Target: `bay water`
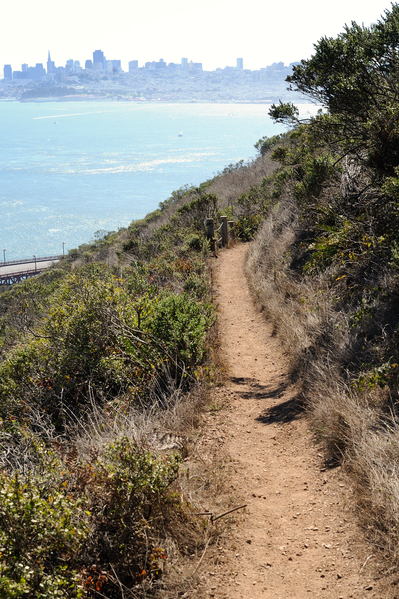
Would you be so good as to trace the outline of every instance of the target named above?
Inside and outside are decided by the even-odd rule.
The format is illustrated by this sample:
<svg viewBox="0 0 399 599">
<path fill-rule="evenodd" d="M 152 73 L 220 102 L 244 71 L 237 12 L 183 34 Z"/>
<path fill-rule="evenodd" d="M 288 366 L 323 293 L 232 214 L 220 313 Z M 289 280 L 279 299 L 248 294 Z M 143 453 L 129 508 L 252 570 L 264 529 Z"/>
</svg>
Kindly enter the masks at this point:
<svg viewBox="0 0 399 599">
<path fill-rule="evenodd" d="M 97 230 L 117 230 L 153 210 L 175 190 L 187 184 L 197 184 L 208 179 L 229 164 L 256 156 L 254 144 L 263 135 L 274 135 L 284 130 L 283 126 L 273 124 L 268 116 L 269 105 L 171 104 L 103 101 L 26 103 L 0 101 L 0 251 L 2 260 L 4 248 L 7 260 L 62 253 L 63 241 L 67 250 L 89 241 Z"/>
</svg>

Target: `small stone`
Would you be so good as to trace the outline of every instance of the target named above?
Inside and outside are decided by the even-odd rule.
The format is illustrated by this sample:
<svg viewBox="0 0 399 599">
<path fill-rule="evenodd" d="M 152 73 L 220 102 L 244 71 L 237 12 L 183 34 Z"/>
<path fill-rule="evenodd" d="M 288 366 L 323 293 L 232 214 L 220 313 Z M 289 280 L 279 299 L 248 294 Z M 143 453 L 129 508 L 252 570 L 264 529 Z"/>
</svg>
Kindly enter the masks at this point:
<svg viewBox="0 0 399 599">
<path fill-rule="evenodd" d="M 249 538 L 246 542 L 249 544 L 253 543 L 252 542 L 251 538 L 250 540 Z"/>
</svg>

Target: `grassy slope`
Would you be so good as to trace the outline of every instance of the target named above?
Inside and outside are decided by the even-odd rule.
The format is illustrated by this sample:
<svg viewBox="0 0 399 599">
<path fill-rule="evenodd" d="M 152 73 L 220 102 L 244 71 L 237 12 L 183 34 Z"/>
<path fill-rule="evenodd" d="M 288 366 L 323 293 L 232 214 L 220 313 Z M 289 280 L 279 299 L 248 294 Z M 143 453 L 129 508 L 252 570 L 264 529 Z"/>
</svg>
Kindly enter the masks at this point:
<svg viewBox="0 0 399 599">
<path fill-rule="evenodd" d="M 292 376 L 301 384 L 303 401 L 326 448 L 326 460 L 331 466 L 342 461 L 356 491 L 360 518 L 372 543 L 396 563 L 399 519 L 399 479 L 397 466 L 399 458 L 399 423 L 397 419 L 399 354 L 398 348 L 399 314 L 399 292 L 396 235 L 398 220 L 395 199 L 389 196 L 382 184 L 371 180 L 371 173 L 352 158 L 320 170 L 320 164 L 333 164 L 335 156 L 316 149 L 304 152 L 302 141 L 306 134 L 304 128 L 301 133 L 297 131 L 274 150 L 274 156 L 283 162 L 276 176 L 276 203 L 263 225 L 249 254 L 247 268 L 253 289 L 268 318 L 273 321 L 291 362 Z"/>
<path fill-rule="evenodd" d="M 258 212 L 267 213 L 268 195 L 256 188 L 274 168 L 268 157 L 247 165 L 230 166 L 221 175 L 195 189 L 185 188 L 174 193 L 158 210 L 119 233 L 97 234 L 94 242 L 71 251 L 64 263 L 0 295 L 0 439 L 1 445 L 0 542 L 1 560 L 0 596 L 17 597 L 93 596 L 105 590 L 108 597 L 122 597 L 122 588 L 135 588 L 135 593 L 160 591 L 168 585 L 181 584 L 180 576 L 161 576 L 166 562 L 178 568 L 184 554 L 190 554 L 204 542 L 204 527 L 192 514 L 203 491 L 187 482 L 182 461 L 188 450 L 187 436 L 194 436 L 208 387 L 217 377 L 212 352 L 215 319 L 207 263 L 208 248 L 203 229 L 203 218 L 226 212 L 238 216 L 237 230 L 248 238 L 259 220 Z M 193 479 L 212 477 L 207 465 L 190 464 Z M 250 200 L 244 195 L 252 188 Z"/>
</svg>

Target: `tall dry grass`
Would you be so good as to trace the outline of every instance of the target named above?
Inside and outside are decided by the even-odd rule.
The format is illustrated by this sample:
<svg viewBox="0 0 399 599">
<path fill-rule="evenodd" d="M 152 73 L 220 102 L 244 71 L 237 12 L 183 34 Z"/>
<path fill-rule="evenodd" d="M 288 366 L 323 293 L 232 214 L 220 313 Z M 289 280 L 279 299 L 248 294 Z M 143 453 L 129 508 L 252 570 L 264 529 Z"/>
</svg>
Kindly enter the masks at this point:
<svg viewBox="0 0 399 599">
<path fill-rule="evenodd" d="M 276 168 L 276 163 L 270 160 L 270 156 L 266 155 L 257 158 L 237 168 L 233 168 L 225 173 L 215 176 L 209 185 L 204 189 L 204 193 L 217 195 L 219 209 L 223 210 L 230 206 L 234 205 L 237 199 L 240 195 L 249 191 L 252 187 L 260 184 L 264 178 L 272 174 Z M 159 228 L 169 223 L 171 219 L 178 209 L 200 195 L 198 191 L 192 190 L 174 201 L 164 208 L 155 218 L 150 220 L 140 231 L 140 236 L 144 242 L 150 241 Z M 129 238 L 129 230 L 124 230 L 119 235 L 117 241 L 109 251 L 109 259 L 113 264 L 117 263 L 118 257 L 118 253 L 123 245 Z M 129 260 L 130 256 L 128 253 L 125 258 L 126 264 Z M 119 253 L 119 264 L 121 258 Z"/>
<path fill-rule="evenodd" d="M 301 385 L 302 400 L 308 411 L 315 430 L 325 445 L 327 464 L 342 463 L 348 475 L 348 482 L 355 491 L 359 518 L 371 542 L 396 564 L 399 560 L 398 542 L 399 531 L 399 421 L 389 389 L 377 386 L 360 390 L 355 382 L 359 369 L 359 339 L 350 322 L 348 313 L 336 301 L 337 290 L 331 283 L 337 276 L 333 266 L 319 274 L 304 275 L 296 263 L 302 234 L 307 225 L 300 219 L 298 206 L 290 197 L 286 197 L 272 211 L 249 250 L 246 265 L 247 275 L 256 300 L 274 326 L 290 363 L 292 377 Z M 389 288 L 395 285 L 391 273 L 382 270 L 373 283 Z M 384 328 L 382 323 L 379 342 L 384 343 Z"/>
</svg>

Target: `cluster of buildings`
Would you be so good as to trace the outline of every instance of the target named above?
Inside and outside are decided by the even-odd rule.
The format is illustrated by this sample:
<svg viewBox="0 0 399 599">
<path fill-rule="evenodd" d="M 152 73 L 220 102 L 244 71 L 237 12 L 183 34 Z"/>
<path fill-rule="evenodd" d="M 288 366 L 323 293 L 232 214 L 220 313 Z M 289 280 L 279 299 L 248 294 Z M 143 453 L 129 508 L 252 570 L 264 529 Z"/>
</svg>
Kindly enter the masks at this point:
<svg viewBox="0 0 399 599">
<path fill-rule="evenodd" d="M 56 66 L 49 52 L 46 67 L 40 62 L 34 66 L 22 65 L 21 70 L 13 71 L 11 65 L 4 65 L 4 78 L 0 83 L 0 97 L 24 99 L 24 95 L 33 98 L 32 93 L 43 91 L 43 97 L 59 95 L 60 89 L 73 88 L 80 97 L 113 97 L 120 100 L 162 100 L 166 101 L 235 102 L 274 101 L 287 98 L 285 79 L 292 70 L 292 65 L 286 66 L 281 61 L 257 70 L 244 69 L 244 58 L 237 58 L 235 66 L 228 66 L 205 72 L 201 63 L 183 57 L 180 63 L 168 63 L 163 60 L 148 62 L 139 67 L 138 60 L 131 60 L 128 64 L 128 71 L 123 71 L 120 60 L 107 60 L 102 50 L 94 50 L 92 59 L 85 60 L 84 66 L 77 60 L 68 60 L 64 66 Z"/>
<path fill-rule="evenodd" d="M 29 67 L 28 64 L 22 64 L 20 72 L 17 70 L 13 71 L 11 65 L 4 65 L 3 74 L 4 72 L 4 80 L 9 81 L 14 79 L 19 80 L 26 80 L 41 81 L 44 79 L 61 82 L 67 77 L 73 75 L 78 75 L 85 71 L 89 71 L 101 73 L 105 72 L 107 73 L 122 72 L 120 60 L 107 60 L 104 54 L 100 49 L 93 52 L 93 60 L 86 60 L 84 67 L 81 66 L 80 61 L 71 59 L 67 60 L 65 66 L 55 66 L 55 62 L 51 60 L 50 51 L 48 52 L 47 67 L 46 70 L 42 63 L 38 63 L 33 67 Z"/>
<path fill-rule="evenodd" d="M 121 60 L 107 60 L 102 50 L 95 50 L 93 53 L 93 59 L 86 60 L 83 67 L 78 60 L 69 59 L 64 66 L 60 66 L 56 67 L 54 61 L 51 60 L 50 51 L 48 52 L 47 71 L 42 63 L 37 63 L 34 67 L 30 67 L 25 63 L 21 65 L 21 71 L 17 70 L 13 71 L 10 64 L 4 65 L 3 71 L 4 75 L 4 80 L 9 81 L 16 79 L 42 80 L 46 75 L 53 80 L 62 80 L 65 76 L 95 73 L 110 74 L 123 73 L 121 65 Z M 197 70 L 202 71 L 202 63 L 190 61 L 186 58 L 182 58 L 180 63 L 166 63 L 162 58 L 158 61 L 146 62 L 142 68 L 149 70 L 158 70 L 163 69 L 176 70 L 180 69 L 184 71 Z M 133 60 L 128 63 L 129 73 L 135 72 L 139 68 L 138 64 L 138 60 Z M 243 58 L 237 58 L 237 69 L 243 70 Z"/>
</svg>

